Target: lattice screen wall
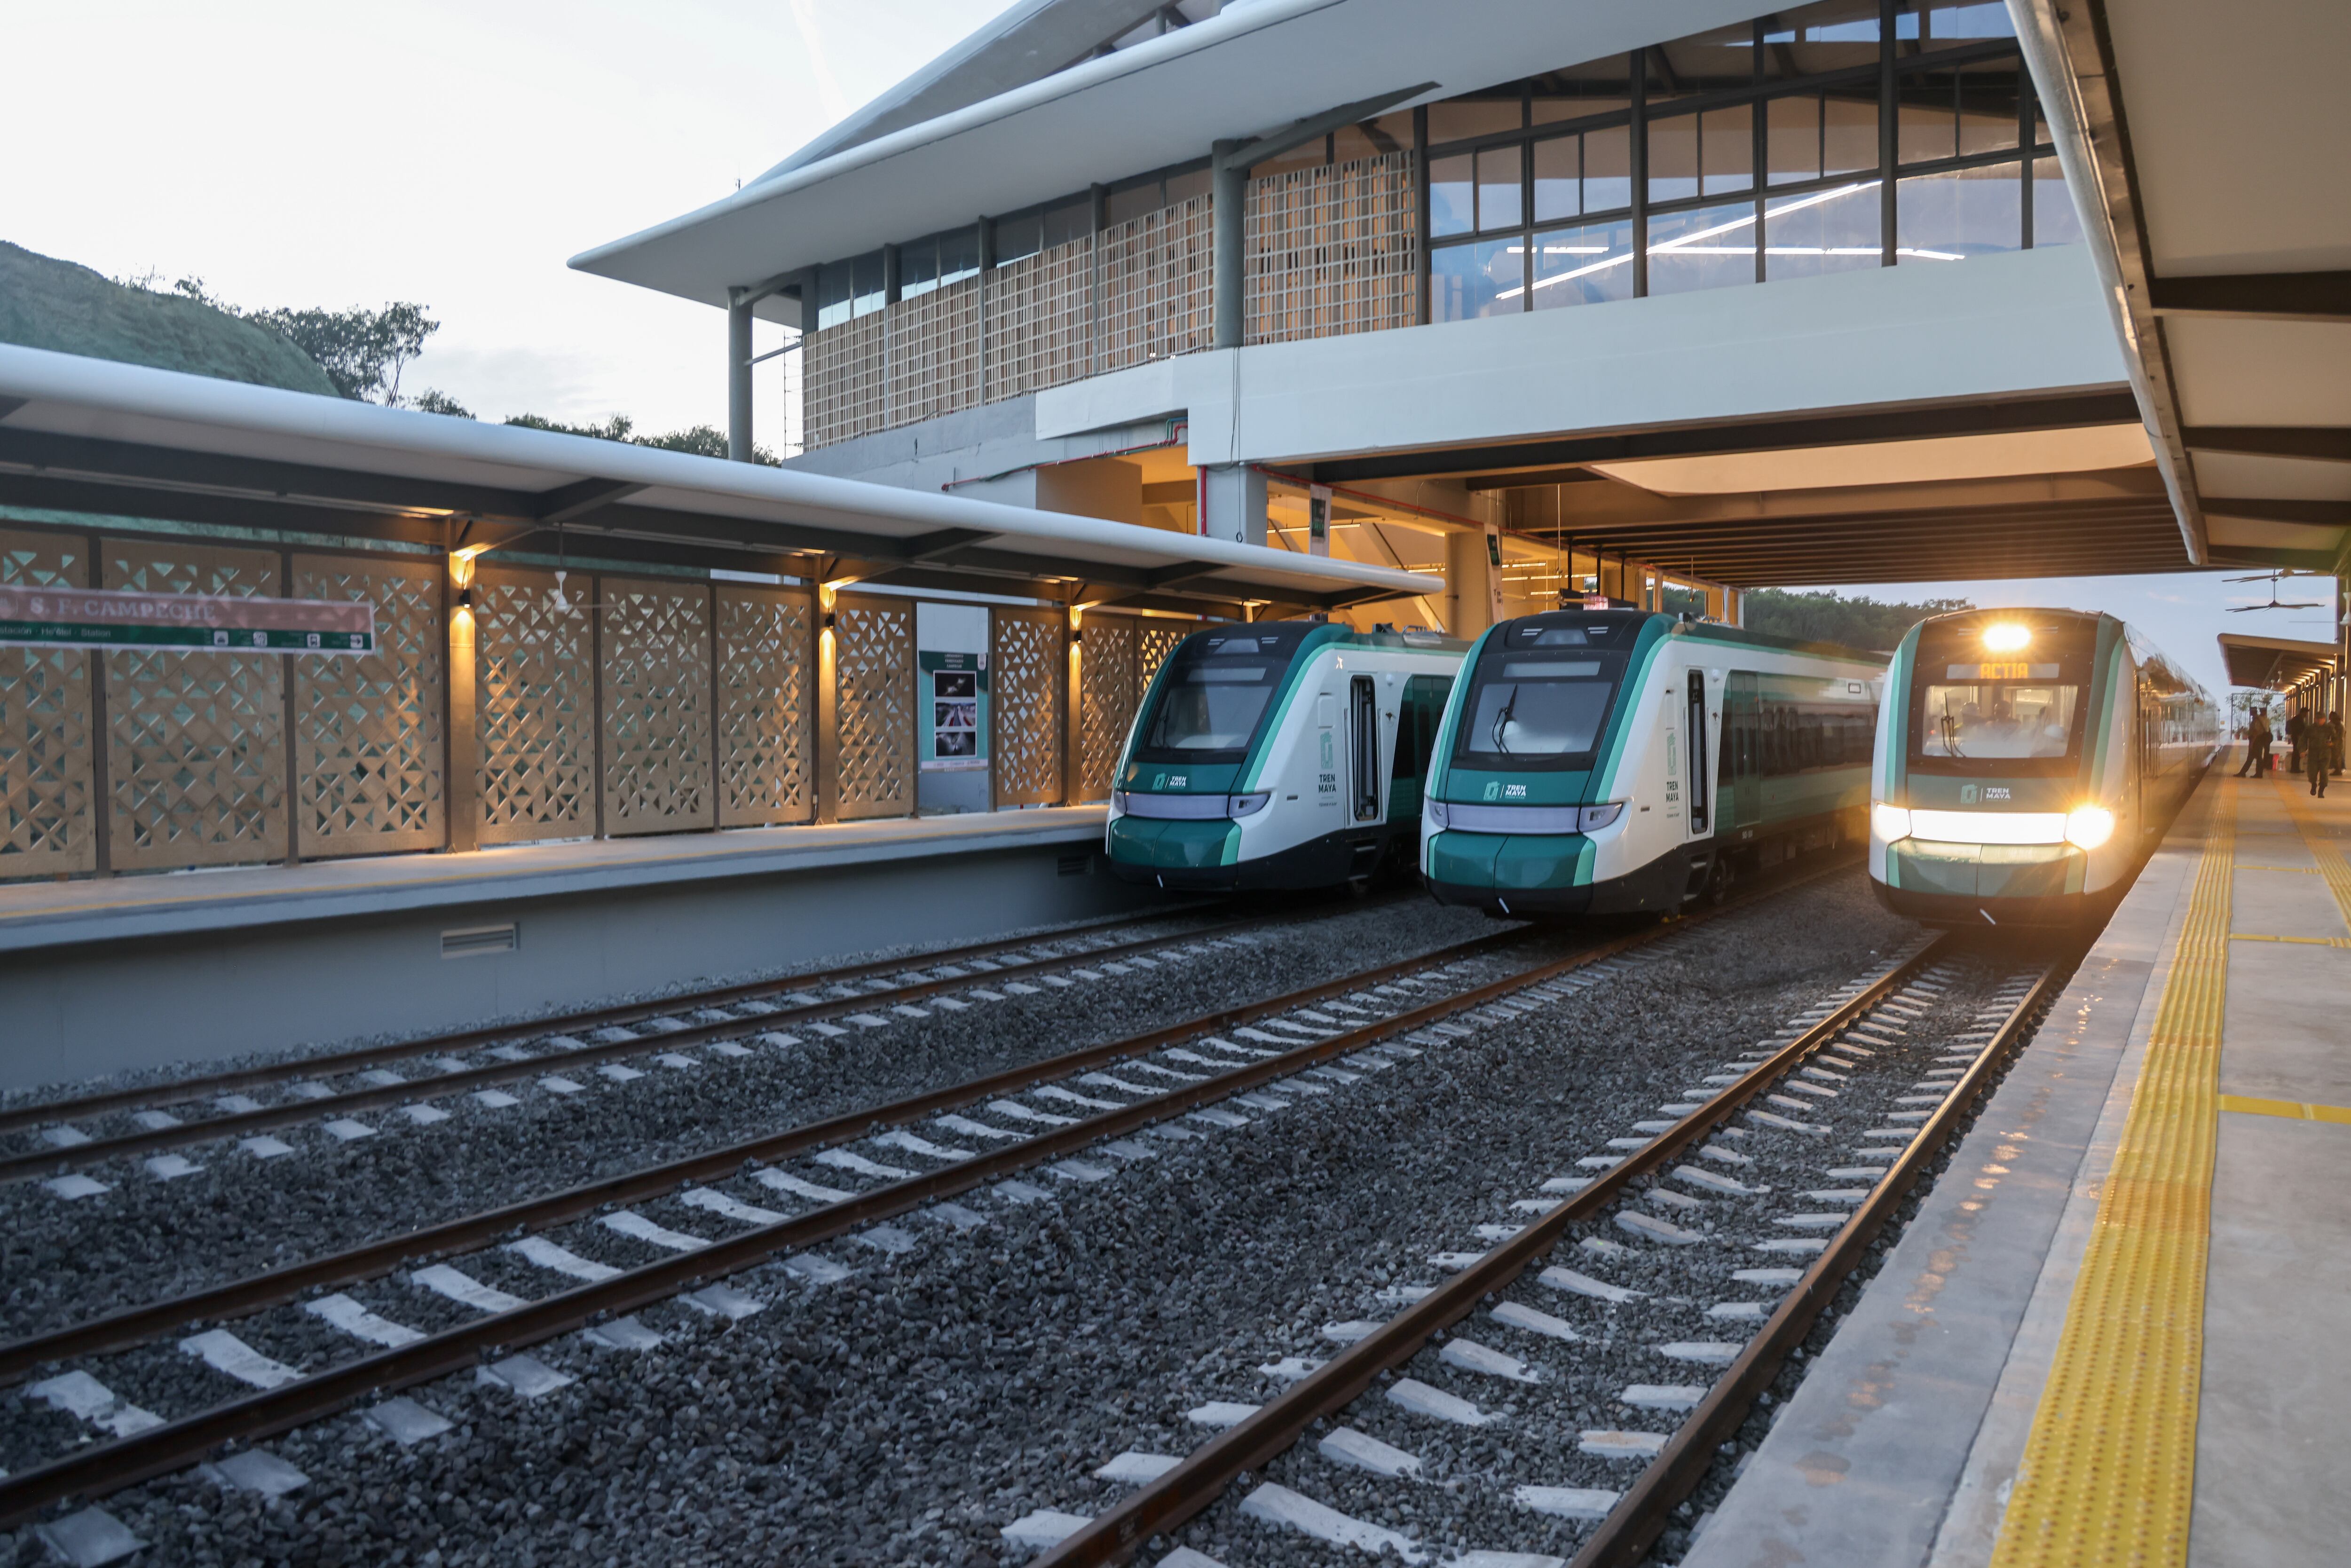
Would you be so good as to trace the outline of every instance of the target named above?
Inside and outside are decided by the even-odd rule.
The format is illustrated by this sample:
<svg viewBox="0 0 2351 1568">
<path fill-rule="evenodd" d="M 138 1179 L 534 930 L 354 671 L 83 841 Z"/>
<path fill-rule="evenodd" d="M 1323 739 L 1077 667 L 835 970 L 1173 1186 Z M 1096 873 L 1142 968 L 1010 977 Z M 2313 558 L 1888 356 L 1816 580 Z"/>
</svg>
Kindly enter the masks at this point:
<svg viewBox="0 0 2351 1568">
<path fill-rule="evenodd" d="M 1063 729 L 1062 695 L 1066 683 L 1065 621 L 1056 611 L 997 608 L 991 612 L 990 686 L 993 739 L 991 753 L 996 802 L 1000 806 L 1055 803 L 1061 798 Z"/>
<path fill-rule="evenodd" d="M 1092 272 L 1092 239 L 1083 236 L 998 267 L 989 280 L 987 303 L 987 401 L 994 402 L 1022 395 L 1083 377 L 1090 370 Z"/>
<path fill-rule="evenodd" d="M 444 789 L 447 636 L 443 613 L 443 575 L 436 563 L 388 561 L 345 556 L 295 556 L 294 598 L 367 601 L 374 605 L 378 652 L 373 656 L 290 659 L 295 685 L 297 851 L 303 854 L 355 854 L 437 848 L 445 841 Z"/>
<path fill-rule="evenodd" d="M 95 738 L 90 674 L 93 654 L 79 651 L 0 647 L 0 878 L 52 875 L 96 869 L 96 825 L 93 809 Z M 0 531 L 0 584 L 31 587 L 88 587 L 88 541 L 73 536 Z"/>
<path fill-rule="evenodd" d="M 604 832 L 615 836 L 716 827 L 715 800 L 711 591 L 708 584 L 602 577 L 597 587 L 602 607 L 601 705 Z"/>
<path fill-rule="evenodd" d="M 1142 622 L 1137 632 L 1136 689 L 1139 702 L 1166 659 L 1186 636 L 1205 628 L 1201 622 L 1173 622 L 1147 620 Z"/>
<path fill-rule="evenodd" d="M 161 651 L 116 651 L 103 654 L 107 698 L 110 852 L 118 869 L 165 869 L 276 860 L 287 854 L 286 659 L 281 656 Z M 241 596 L 282 594 L 280 558 L 275 551 L 224 549 L 168 539 L 104 540 L 103 587 L 147 591 Z"/>
<path fill-rule="evenodd" d="M 1138 621 L 1093 613 L 1085 618 L 1081 665 L 1080 758 L 1077 800 L 1089 801 L 1108 798 L 1118 758 L 1135 706 Z"/>
<path fill-rule="evenodd" d="M 1210 199 L 1204 194 L 1110 227 L 1102 232 L 1102 369 L 1106 371 L 1207 349 L 1213 340 L 1212 256 L 1212 212 Z"/>
<path fill-rule="evenodd" d="M 891 306 L 883 314 L 887 322 L 885 425 L 893 427 L 970 407 L 979 402 L 979 320 L 980 280 L 976 276 Z"/>
<path fill-rule="evenodd" d="M 717 806 L 719 825 L 731 828 L 805 821 L 812 816 L 813 720 L 810 670 L 811 608 L 809 593 L 722 585 L 716 589 L 716 675 L 720 749 Z"/>
<path fill-rule="evenodd" d="M 1416 227 L 1413 154 L 1405 152 L 1290 172 L 1250 183 L 1244 233 L 1248 342 L 1272 342 L 1410 326 L 1416 316 Z"/>
<path fill-rule="evenodd" d="M 914 604 L 906 600 L 843 597 L 836 600 L 835 664 L 840 816 L 842 820 L 912 814 L 914 809 Z"/>
<path fill-rule="evenodd" d="M 595 828 L 593 626 L 586 610 L 565 613 L 554 608 L 552 573 L 484 568 L 477 570 L 474 593 L 476 631 L 479 842 L 490 844 L 589 835 Z M 574 573 L 568 584 L 570 595 L 593 598 L 594 580 Z"/>
<path fill-rule="evenodd" d="M 875 312 L 809 334 L 803 349 L 803 423 L 805 446 L 812 448 L 833 444 L 882 427 L 885 400 L 883 339 L 885 325 L 883 312 Z"/>
</svg>

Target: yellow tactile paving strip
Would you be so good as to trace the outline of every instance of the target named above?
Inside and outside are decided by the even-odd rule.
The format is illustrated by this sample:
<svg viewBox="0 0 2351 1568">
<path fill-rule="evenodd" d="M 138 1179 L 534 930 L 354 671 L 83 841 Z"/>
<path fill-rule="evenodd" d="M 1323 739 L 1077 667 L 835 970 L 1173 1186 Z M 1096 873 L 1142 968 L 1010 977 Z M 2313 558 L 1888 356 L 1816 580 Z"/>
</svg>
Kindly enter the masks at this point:
<svg viewBox="0 0 2351 1568">
<path fill-rule="evenodd" d="M 2351 863 L 2347 863 L 2336 839 L 2326 831 L 2321 816 L 2311 805 L 2306 790 L 2297 791 L 2280 784 L 2277 790 L 2302 840 L 2311 852 L 2347 925 L 2351 925 Z"/>
<path fill-rule="evenodd" d="M 2351 1124 L 2351 1108 L 2313 1103 L 2225 1094 L 2218 1096 L 2218 1109 L 2223 1112 L 2346 1124 Z"/>
<path fill-rule="evenodd" d="M 2351 938 L 2298 936 L 2280 935 L 2247 933 L 2232 933 L 2230 939 L 2233 941 L 2258 941 L 2345 947 L 2351 947 Z"/>
<path fill-rule="evenodd" d="M 1991 1568 L 2082 1568 L 2093 1564 L 2180 1564 L 2186 1563 L 2193 1494 L 2211 1186 L 2217 1146 L 2217 1082 L 2226 988 L 2237 786 L 2221 782 L 2181 937 L 2147 1044 L 2146 1056 L 1993 1555 Z"/>
</svg>

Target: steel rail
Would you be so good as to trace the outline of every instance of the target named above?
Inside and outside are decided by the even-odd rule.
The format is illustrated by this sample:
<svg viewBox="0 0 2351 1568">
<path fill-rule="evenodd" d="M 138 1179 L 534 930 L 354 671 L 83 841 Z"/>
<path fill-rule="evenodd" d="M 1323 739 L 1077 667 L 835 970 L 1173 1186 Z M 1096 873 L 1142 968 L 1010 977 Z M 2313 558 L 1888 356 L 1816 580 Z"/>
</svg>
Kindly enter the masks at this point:
<svg viewBox="0 0 2351 1568">
<path fill-rule="evenodd" d="M 402 1348 L 383 1351 L 126 1437 L 100 1444 L 0 1479 L 0 1527 L 20 1522 L 55 1501 L 100 1495 L 201 1460 L 225 1443 L 258 1439 L 331 1413 L 361 1397 L 414 1385 L 644 1305 L 975 1186 L 991 1179 L 1187 1112 L 1648 943 L 1692 925 L 1687 920 L 1616 938 L 1515 974 L 996 1149 L 678 1255 L 440 1332 Z M 1490 936 L 1317 988 L 1249 1010 L 1251 1017 L 1375 981 L 1404 969 L 1448 962 L 1530 938 L 1524 929 Z M 732 1173 L 743 1163 L 739 1148 L 692 1163 Z M 1091 1061 L 1139 1052 L 1131 1041 L 1081 1053 Z M 862 1110 L 827 1125 L 852 1123 L 861 1134 L 882 1117 Z M 485 1216 L 466 1228 L 486 1241 L 505 1233 Z M 1204 1028 L 1197 1021 L 1149 1037 L 1158 1040 L 1196 1036 Z M 301 1271 L 298 1268 L 264 1278 L 276 1282 Z M 955 1092 L 954 1103 L 972 1098 L 967 1086 Z M 667 1166 L 659 1191 L 675 1185 Z"/>
<path fill-rule="evenodd" d="M 1153 1537 L 1173 1530 L 1212 1504 L 1239 1475 L 1257 1470 L 1295 1444 L 1315 1420 L 1340 1411 L 1367 1391 L 1381 1374 L 1409 1360 L 1437 1333 L 1466 1316 L 1552 1249 L 1570 1226 L 1596 1218 L 1630 1190 L 1635 1179 L 1659 1168 L 1758 1096 L 1917 973 L 1949 951 L 1953 939 L 1947 936 L 1913 947 L 1868 986 L 1640 1149 L 1544 1214 L 1266 1405 L 1034 1560 L 1030 1568 L 1089 1568 L 1124 1561 Z"/>
<path fill-rule="evenodd" d="M 1642 1561 L 1670 1520 L 1671 1511 L 1699 1485 L 1716 1458 L 1717 1445 L 1729 1438 L 1745 1419 L 1757 1397 L 1775 1378 L 1789 1351 L 1801 1343 L 1907 1196 L 1993 1080 L 2011 1061 L 2038 1015 L 2053 1003 L 2080 954 L 2073 950 L 2048 967 L 2002 1022 L 1976 1060 L 1837 1234 L 1632 1485 L 1573 1559 L 1570 1568 L 1629 1568 Z"/>
<path fill-rule="evenodd" d="M 1050 943 L 1081 939 L 1091 933 L 1155 920 L 1182 918 L 1193 910 L 1171 909 L 1093 927 L 1002 939 L 684 993 L 646 1002 L 619 1004 L 515 1023 L 444 1033 L 396 1043 L 352 1049 L 285 1061 L 73 1097 L 0 1107 L 0 1134 L 127 1108 L 169 1104 L 283 1081 L 353 1071 L 371 1064 L 537 1039 L 554 1034 L 644 1021 L 696 1008 L 716 1006 L 894 973 L 920 970 Z M 1284 915 L 1259 915 L 1225 921 L 1169 938 L 1146 938 L 1066 956 L 1070 963 L 1116 957 L 1120 953 L 1147 950 L 1141 943 L 1158 945 L 1219 935 L 1290 917 Z M 883 1001 L 893 993 L 877 990 L 869 999 Z"/>
<path fill-rule="evenodd" d="M 998 966 L 984 973 L 917 981 L 852 998 L 831 998 L 752 1017 L 702 1023 L 617 1041 L 589 1041 L 554 1054 L 514 1061 L 500 1060 L 430 1077 L 364 1088 L 70 1145 L 0 1156 L 0 1185 L 105 1163 L 411 1101 L 435 1099 L 535 1075 L 539 1072 L 852 1014 L 990 980 L 1011 979 L 1132 956 L 1230 933 L 1279 916 L 1263 916 L 1216 925 L 1180 935 L 1139 938 L 1112 946 Z M 290 1063 L 260 1082 L 312 1077 L 320 1072 L 319 1058 Z M 688 997 L 651 1011 L 657 1018 L 713 1003 Z M 152 1104 L 156 1099 L 126 1090 L 90 1098 L 110 1102 Z M 536 1039 L 566 1030 L 545 1022 L 506 1035 L 513 1039 Z M 804 977 L 793 984 L 761 983 L 789 991 L 841 981 L 830 977 Z M 409 1057 L 450 1048 L 440 1040 L 393 1048 Z M 936 964 L 899 962 L 880 967 L 903 970 L 935 967 Z M 354 1052 L 352 1061 L 383 1061 L 383 1053 Z M 61 1103 L 52 1110 L 73 1110 L 78 1103 Z"/>
<path fill-rule="evenodd" d="M 602 1207 L 665 1193 L 684 1183 L 737 1175 L 747 1164 L 773 1162 L 865 1135 L 878 1126 L 903 1125 L 948 1109 L 1163 1048 L 1215 1030 L 1234 1028 L 1411 971 L 1463 960 L 1534 939 L 1540 932 L 1521 925 L 1261 1000 L 1236 1005 L 1163 1027 L 877 1105 L 858 1108 L 827 1118 L 374 1242 L 241 1281 L 136 1307 L 80 1324 L 0 1344 L 0 1387 L 20 1379 L 46 1362 L 135 1344 L 187 1322 L 238 1315 L 291 1299 L 312 1288 L 363 1281 L 401 1265 L 467 1251 L 515 1234 L 540 1230 Z"/>
</svg>

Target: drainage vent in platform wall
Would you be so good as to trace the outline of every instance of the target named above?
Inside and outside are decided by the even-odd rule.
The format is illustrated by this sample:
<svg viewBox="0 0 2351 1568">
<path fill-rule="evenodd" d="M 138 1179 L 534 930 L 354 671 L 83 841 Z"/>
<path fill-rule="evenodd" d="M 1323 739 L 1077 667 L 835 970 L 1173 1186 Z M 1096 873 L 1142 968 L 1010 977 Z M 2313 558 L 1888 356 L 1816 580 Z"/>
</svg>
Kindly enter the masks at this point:
<svg viewBox="0 0 2351 1568">
<path fill-rule="evenodd" d="M 517 926 L 510 922 L 503 925 L 447 930 L 441 933 L 441 955 L 445 959 L 512 952 L 517 947 Z"/>
</svg>

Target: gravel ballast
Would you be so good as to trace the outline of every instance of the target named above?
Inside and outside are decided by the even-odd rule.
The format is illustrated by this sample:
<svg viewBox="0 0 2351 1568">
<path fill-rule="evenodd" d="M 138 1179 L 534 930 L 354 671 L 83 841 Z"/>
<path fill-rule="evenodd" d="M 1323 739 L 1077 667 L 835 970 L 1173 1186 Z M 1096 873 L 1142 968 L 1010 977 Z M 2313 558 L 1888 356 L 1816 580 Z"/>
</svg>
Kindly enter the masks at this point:
<svg viewBox="0 0 2351 1568">
<path fill-rule="evenodd" d="M 1046 1197 L 1019 1203 L 1007 1183 L 960 1200 L 987 1224 L 968 1231 L 925 1214 L 895 1222 L 913 1247 L 894 1254 L 852 1237 L 821 1249 L 851 1275 L 820 1285 L 777 1263 L 727 1281 L 768 1306 L 731 1322 L 671 1301 L 636 1314 L 667 1341 L 650 1352 L 606 1351 L 570 1334 L 530 1353 L 576 1381 L 536 1401 L 454 1378 L 407 1392 L 456 1424 L 449 1434 L 401 1448 L 355 1414 L 319 1423 L 266 1444 L 310 1481 L 272 1506 L 185 1473 L 123 1492 L 105 1503 L 169 1562 L 622 1562 L 996 1563 L 1025 1557 L 1000 1531 L 1038 1509 L 1095 1513 L 1121 1493 L 1091 1473 L 1124 1449 L 1182 1455 L 1205 1436 L 1183 1413 L 1213 1400 L 1259 1401 L 1278 1387 L 1259 1366 L 1331 1353 L 1322 1324 L 1390 1312 L 1378 1292 L 1434 1281 L 1433 1252 L 1483 1249 L 1475 1227 L 1525 1220 L 1510 1207 L 1630 1129 L 1810 1002 L 1912 940 L 1913 929 L 1876 910 L 1859 874 L 1847 872 L 1673 939 L 1656 962 L 1628 967 L 1572 998 L 1373 1071 L 1358 1056 L 1290 1106 L 1188 1139 L 1140 1139 L 1150 1157 L 1082 1156 L 1102 1181 L 1025 1175 Z M 1628 1339 L 1542 1385 L 1471 1391 L 1506 1421 L 1456 1437 L 1355 1423 L 1457 1479 L 1545 1457 L 1520 1420 L 1554 1400 L 1675 1377 Z M 1233 1515 L 1240 1492 L 1198 1521 L 1186 1539 L 1230 1563 L 1315 1561 L 1322 1548 Z M 166 1345 L 126 1358 L 123 1398 L 186 1409 L 183 1377 L 225 1382 Z M 1405 1532 L 1431 1544 L 1469 1529 L 1440 1511 L 1475 1490 L 1384 1481 Z M 1408 905 L 1362 915 L 1395 951 L 1458 937 L 1398 932 L 1418 915 Z M 1431 1350 L 1407 1375 L 1463 1394 L 1467 1376 Z M 285 1329 L 256 1349 L 302 1364 L 329 1352 Z M 1466 1337 L 1534 1360 L 1524 1335 L 1482 1321 Z M 1267 957 L 1220 951 L 1186 980 L 1207 982 Z M 399 1285 L 399 1321 L 431 1328 L 423 1291 Z M 33 1416 L 16 1389 L 0 1396 L 11 1428 Z M 691 1212 L 667 1202 L 637 1207 L 663 1225 Z M 1383 957 L 1363 942 L 1343 953 L 1350 969 Z M 1487 959 L 1460 968 L 1464 983 L 1502 971 Z M 1583 1325 L 1573 1305 L 1533 1303 Z M 1356 1493 L 1313 1492 L 1335 1507 Z"/>
</svg>

